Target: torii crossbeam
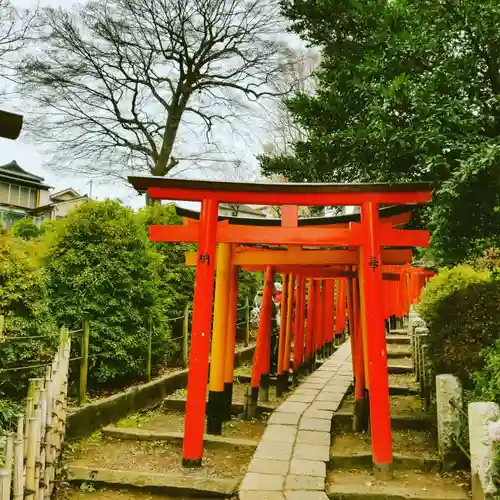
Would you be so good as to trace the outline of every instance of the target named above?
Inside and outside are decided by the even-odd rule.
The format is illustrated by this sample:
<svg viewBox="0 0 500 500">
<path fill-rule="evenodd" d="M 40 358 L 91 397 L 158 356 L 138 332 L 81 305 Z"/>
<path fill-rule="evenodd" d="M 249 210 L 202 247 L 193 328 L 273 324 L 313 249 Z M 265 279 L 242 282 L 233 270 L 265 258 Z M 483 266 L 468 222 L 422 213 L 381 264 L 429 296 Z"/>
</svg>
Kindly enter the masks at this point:
<svg viewBox="0 0 500 500">
<path fill-rule="evenodd" d="M 131 184 L 140 191 L 147 191 L 151 199 L 201 201 L 200 221 L 183 226 L 150 226 L 150 238 L 155 241 L 189 241 L 198 243 L 189 373 L 183 452 L 183 464 L 188 465 L 200 465 L 202 456 L 213 296 L 215 253 L 217 243 L 233 243 L 323 246 L 359 248 L 359 267 L 362 321 L 366 328 L 368 359 L 368 376 L 370 380 L 370 407 L 374 469 L 378 476 L 391 476 L 392 445 L 383 300 L 382 246 L 423 246 L 428 244 L 429 236 L 428 232 L 399 230 L 385 224 L 380 220 L 379 209 L 383 205 L 427 203 L 431 199 L 430 187 L 426 184 L 270 184 L 193 181 L 152 177 L 129 177 Z M 344 228 L 316 227 L 299 227 L 294 218 L 283 217 L 282 227 L 264 228 L 254 231 L 247 228 L 218 223 L 218 203 L 308 206 L 336 206 L 361 205 L 361 221 Z"/>
</svg>

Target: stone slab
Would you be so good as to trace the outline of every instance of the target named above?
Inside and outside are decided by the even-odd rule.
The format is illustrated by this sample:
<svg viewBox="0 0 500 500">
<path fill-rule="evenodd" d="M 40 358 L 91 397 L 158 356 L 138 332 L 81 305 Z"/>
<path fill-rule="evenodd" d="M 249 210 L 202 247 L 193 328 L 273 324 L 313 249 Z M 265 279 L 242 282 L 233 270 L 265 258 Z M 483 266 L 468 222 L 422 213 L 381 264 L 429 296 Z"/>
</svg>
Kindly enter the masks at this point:
<svg viewBox="0 0 500 500">
<path fill-rule="evenodd" d="M 331 376 L 336 376 L 335 371 L 332 375 L 332 372 L 315 372 L 312 376 L 307 379 L 309 381 L 318 381 L 329 380 L 333 377 Z"/>
<path fill-rule="evenodd" d="M 324 491 L 311 491 L 303 490 L 301 491 L 286 491 L 285 496 L 286 500 L 330 500 Z"/>
<path fill-rule="evenodd" d="M 288 399 L 287 397 L 287 402 L 291 402 L 312 403 L 316 398 L 318 394 L 318 393 L 314 394 L 307 395 L 299 394 L 292 394 Z"/>
<path fill-rule="evenodd" d="M 333 416 L 333 411 L 325 410 L 313 409 L 309 409 L 302 414 L 306 418 L 324 419 L 330 421 L 332 420 Z"/>
<path fill-rule="evenodd" d="M 285 491 L 306 490 L 308 491 L 313 490 L 320 491 L 324 491 L 325 487 L 325 479 L 317 476 L 297 475 L 287 475 L 285 482 Z"/>
<path fill-rule="evenodd" d="M 322 478 L 326 478 L 326 466 L 325 462 L 321 461 L 317 461 L 298 459 L 293 459 L 291 460 L 289 474 L 300 475 L 317 476 Z"/>
<path fill-rule="evenodd" d="M 314 401 L 310 408 L 312 410 L 320 410 L 337 411 L 337 410 L 340 406 L 341 402 L 339 401 Z"/>
<path fill-rule="evenodd" d="M 287 460 L 275 460 L 265 459 L 253 458 L 250 463 L 248 471 L 250 472 L 266 474 L 282 475 L 286 475 L 288 472 L 290 464 Z"/>
<path fill-rule="evenodd" d="M 329 446 L 305 444 L 296 444 L 293 453 L 293 458 L 298 459 L 318 461 L 322 461 L 326 462 L 329 461 Z"/>
<path fill-rule="evenodd" d="M 211 496 L 215 494 L 225 496 L 230 496 L 236 491 L 238 482 L 236 479 L 227 479 L 189 476 L 180 474 L 170 473 L 158 473 L 138 471 L 109 469 L 69 465 L 67 469 L 67 478 L 69 482 L 96 482 L 113 485 L 119 485 L 132 486 L 142 488 L 167 488 L 173 492 L 180 494 Z"/>
<path fill-rule="evenodd" d="M 245 490 L 247 491 L 239 491 L 239 500 L 285 500 L 285 496 L 284 493 L 276 491 L 251 491 Z"/>
<path fill-rule="evenodd" d="M 277 425 L 271 424 L 267 426 L 267 427 L 263 435 L 262 441 L 267 442 L 271 441 L 285 443 L 294 443 L 297 434 L 297 430 L 295 426 Z"/>
<path fill-rule="evenodd" d="M 341 403 L 342 399 L 343 400 L 344 395 L 345 394 L 338 391 L 332 392 L 325 392 L 321 391 L 315 398 L 315 402 L 327 401 L 328 402 L 336 402 Z"/>
<path fill-rule="evenodd" d="M 319 390 L 323 388 L 323 384 L 317 386 L 317 388 L 315 387 L 310 387 L 312 388 L 302 386 L 302 385 L 295 390 L 292 395 L 292 396 L 297 395 L 303 395 L 307 396 L 311 395 L 314 396 L 318 395 L 319 391 Z"/>
<path fill-rule="evenodd" d="M 343 385 L 326 385 L 320 392 L 320 394 L 325 394 L 344 395 L 345 391 L 349 388 L 350 384 L 345 384 Z"/>
<path fill-rule="evenodd" d="M 323 431 L 318 431 L 300 430 L 297 435 L 296 442 L 298 444 L 322 445 L 326 446 L 330 446 L 331 442 L 331 436 L 330 432 Z"/>
<path fill-rule="evenodd" d="M 285 478 L 285 475 L 277 475 L 265 474 L 249 472 L 244 477 L 240 487 L 241 491 L 249 490 L 254 491 L 258 490 L 271 491 L 282 491 Z"/>
<path fill-rule="evenodd" d="M 346 392 L 352 383 L 352 364 L 350 360 L 350 346 L 348 342 L 343 345 L 294 391 L 273 413 L 268 422 L 268 426 L 251 462 L 240 490 L 240 500 L 327 500 L 325 482 L 330 454 L 331 431 L 333 415 L 340 405 Z"/>
<path fill-rule="evenodd" d="M 303 417 L 300 421 L 299 426 L 299 430 L 327 431 L 330 432 L 331 430 L 331 421 L 323 419 L 311 418 L 305 418 Z"/>
<path fill-rule="evenodd" d="M 307 403 L 291 402 L 285 402 L 277 408 L 276 412 L 294 413 L 303 412 L 307 409 L 309 405 Z"/>
<path fill-rule="evenodd" d="M 278 412 L 274 412 L 271 416 L 268 421 L 268 426 L 269 424 L 290 425 L 295 426 L 298 424 L 301 417 L 301 412 L 294 413 Z"/>
<path fill-rule="evenodd" d="M 281 443 L 269 441 L 262 441 L 259 445 L 254 455 L 255 458 L 259 458 L 275 460 L 287 460 L 291 457 L 293 445 L 293 443 Z"/>
</svg>

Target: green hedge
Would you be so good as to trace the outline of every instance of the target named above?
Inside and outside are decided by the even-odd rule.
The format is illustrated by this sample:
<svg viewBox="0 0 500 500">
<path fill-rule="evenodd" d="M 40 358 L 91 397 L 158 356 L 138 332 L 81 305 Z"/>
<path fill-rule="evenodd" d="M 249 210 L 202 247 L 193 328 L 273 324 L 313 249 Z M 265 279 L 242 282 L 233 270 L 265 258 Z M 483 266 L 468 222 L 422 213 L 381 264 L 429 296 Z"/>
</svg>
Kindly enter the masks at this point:
<svg viewBox="0 0 500 500">
<path fill-rule="evenodd" d="M 31 362 L 50 360 L 57 342 L 59 326 L 65 325 L 71 329 L 81 329 L 83 315 L 88 315 L 91 323 L 90 340 L 89 389 L 102 385 L 118 387 L 146 378 L 148 322 L 152 323 L 153 357 L 153 370 L 175 363 L 182 344 L 169 340 L 182 334 L 182 321 L 168 321 L 183 314 L 186 304 L 192 303 L 194 287 L 194 268 L 185 267 L 185 252 L 196 249 L 196 245 L 157 243 L 149 242 L 148 229 L 151 224 L 182 224 L 173 205 L 147 207 L 135 213 L 117 201 L 106 200 L 101 202 L 89 202 L 79 207 L 64 220 L 48 221 L 36 232 L 31 221 L 20 221 L 9 234 L 0 235 L 0 313 L 6 315 L 4 335 L 42 338 L 0 343 L 0 368 L 24 366 Z M 17 399 L 25 396 L 27 378 L 41 375 L 37 370 L 0 373 L 0 397 Z M 243 305 L 247 296 L 252 304 L 254 294 L 262 280 L 262 274 L 241 271 L 239 285 L 239 306 Z M 79 353 L 79 338 L 76 334 L 73 338 L 73 356 Z M 71 370 L 78 370 L 78 363 L 72 363 Z M 240 311 L 239 322 L 244 318 L 244 312 Z"/>
<path fill-rule="evenodd" d="M 498 337 L 500 321 L 500 281 L 494 279 L 488 270 L 476 270 L 468 266 L 459 266 L 441 272 L 428 284 L 422 295 L 422 301 L 418 308 L 429 329 L 428 347 L 431 361 L 435 373 L 452 373 L 460 377 L 466 387 L 471 387 L 473 374 L 484 367 L 484 359 L 480 354 L 483 349 L 493 345 Z"/>
<path fill-rule="evenodd" d="M 18 416 L 23 412 L 21 402 L 26 395 L 29 378 L 43 375 L 41 368 L 16 370 L 31 364 L 41 364 L 37 361 L 49 361 L 53 356 L 58 337 L 57 327 L 50 313 L 46 287 L 47 276 L 40 262 L 43 247 L 37 242 L 29 242 L 14 237 L 10 234 L 2 234 L 0 240 L 0 312 L 5 318 L 3 333 L 6 338 L 0 345 L 0 432 L 9 432 L 15 430 Z"/>
<path fill-rule="evenodd" d="M 90 202 L 81 206 L 58 225 L 46 257 L 46 268 L 49 275 L 48 288 L 51 310 L 58 323 L 73 329 L 80 328 L 83 315 L 88 315 L 91 323 L 89 380 L 94 383 L 117 382 L 140 378 L 145 376 L 148 338 L 147 323 L 151 320 L 153 345 L 153 364 L 163 361 L 170 347 L 168 326 L 165 322 L 166 295 L 159 292 L 161 288 L 160 272 L 164 259 L 151 247 L 144 222 L 130 209 L 115 201 L 108 200 L 101 202 Z"/>
<path fill-rule="evenodd" d="M 419 313 L 427 323 L 431 322 L 441 301 L 455 292 L 475 283 L 485 283 L 491 281 L 491 273 L 486 269 L 476 269 L 468 265 L 461 265 L 451 268 L 442 270 L 435 276 L 431 279 L 422 292 L 421 297 L 421 301 L 417 307 Z"/>
</svg>

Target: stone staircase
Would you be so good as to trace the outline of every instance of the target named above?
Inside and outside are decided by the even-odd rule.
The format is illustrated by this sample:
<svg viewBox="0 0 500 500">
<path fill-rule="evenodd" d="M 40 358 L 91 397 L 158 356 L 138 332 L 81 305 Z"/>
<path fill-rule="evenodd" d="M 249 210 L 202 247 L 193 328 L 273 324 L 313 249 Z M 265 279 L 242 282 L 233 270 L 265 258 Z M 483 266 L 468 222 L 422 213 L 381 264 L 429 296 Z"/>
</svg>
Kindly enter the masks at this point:
<svg viewBox="0 0 500 500">
<path fill-rule="evenodd" d="M 372 460 L 369 433 L 353 433 L 352 428 L 353 395 L 347 395 L 334 417 L 332 428 L 332 444 L 330 450 L 330 458 L 326 481 L 326 495 L 331 499 L 353 500 L 362 499 L 399 500 L 403 499 L 422 500 L 467 500 L 468 496 L 468 479 L 465 473 L 460 471 L 450 474 L 440 474 L 440 463 L 437 453 L 437 441 L 435 427 L 435 416 L 429 411 L 423 411 L 418 386 L 412 373 L 412 362 L 410 356 L 410 337 L 399 332 L 388 336 L 389 377 L 391 400 L 391 415 L 393 434 L 394 479 L 390 481 L 377 481 L 372 473 Z"/>
</svg>

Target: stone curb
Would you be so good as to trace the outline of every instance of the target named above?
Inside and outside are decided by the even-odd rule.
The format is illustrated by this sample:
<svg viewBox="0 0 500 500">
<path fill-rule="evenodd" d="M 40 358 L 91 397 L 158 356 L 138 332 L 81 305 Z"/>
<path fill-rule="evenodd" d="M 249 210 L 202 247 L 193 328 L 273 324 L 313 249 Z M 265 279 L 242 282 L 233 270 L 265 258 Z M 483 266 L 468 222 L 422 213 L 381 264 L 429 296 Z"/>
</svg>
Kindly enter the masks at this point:
<svg viewBox="0 0 500 500">
<path fill-rule="evenodd" d="M 265 432 L 239 488 L 239 496 L 241 500 L 326 500 L 326 471 L 330 456 L 331 434 L 332 420 L 352 382 L 351 342 L 347 341 L 294 391 L 271 415 Z"/>
</svg>

